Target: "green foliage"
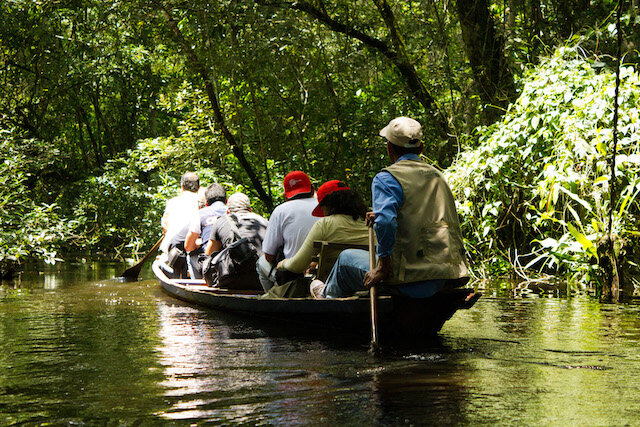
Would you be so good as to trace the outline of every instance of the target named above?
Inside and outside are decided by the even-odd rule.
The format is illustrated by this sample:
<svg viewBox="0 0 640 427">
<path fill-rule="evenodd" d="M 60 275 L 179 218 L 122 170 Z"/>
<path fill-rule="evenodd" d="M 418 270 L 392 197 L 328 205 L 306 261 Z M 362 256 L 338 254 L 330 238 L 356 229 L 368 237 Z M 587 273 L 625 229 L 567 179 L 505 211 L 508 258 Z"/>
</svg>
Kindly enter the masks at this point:
<svg viewBox="0 0 640 427">
<path fill-rule="evenodd" d="M 292 169 L 306 170 L 316 185 L 328 179 L 343 179 L 368 198 L 371 178 L 388 161 L 376 131 L 397 114 L 416 117 L 424 123 L 427 155 L 437 156 L 434 121 L 407 83 L 415 77 L 431 96 L 457 138 L 484 122 L 480 87 L 467 55 L 456 8 L 448 1 L 414 3 L 390 2 L 394 29 L 375 2 L 307 1 L 334 21 L 379 42 L 392 52 L 368 44 L 294 7 L 305 2 L 243 2 L 224 0 L 213 2 L 32 2 L 20 1 L 0 2 L 0 79 L 0 120 L 10 136 L 3 139 L 2 190 L 2 259 L 39 255 L 51 260 L 60 255 L 60 236 L 64 236 L 64 250 L 115 253 L 147 248 L 157 239 L 164 200 L 177 194 L 180 174 L 189 169 L 198 172 L 204 185 L 217 180 L 229 190 L 249 193 L 256 211 L 268 214 L 245 169 L 251 169 L 274 203 L 282 200 L 281 178 Z M 515 255 L 508 250 L 529 253 L 525 265 L 550 247 L 553 256 L 537 260 L 546 267 L 585 266 L 601 235 L 608 206 L 604 142 L 610 140 L 610 74 L 597 75 L 583 60 L 573 65 L 557 56 L 541 68 L 546 80 L 531 71 L 521 97 L 502 124 L 481 130 L 480 148 L 464 154 L 453 174 L 459 191 L 469 197 L 461 208 L 471 233 L 472 253 L 478 259 L 500 250 L 492 271 L 503 271 Z M 588 51 L 613 53 L 612 34 L 601 29 L 615 3 L 603 2 L 585 11 L 575 6 L 579 0 L 536 2 L 487 2 L 510 59 L 506 72 L 526 70 L 543 50 L 587 27 L 595 28 Z M 626 172 L 637 166 L 631 95 L 625 95 L 627 116 L 622 118 L 620 201 L 616 207 L 616 231 L 627 237 L 632 214 L 638 209 L 634 177 Z M 215 118 L 201 76 L 206 73 L 226 124 L 250 165 L 240 165 Z M 416 69 L 410 78 L 389 59 L 406 49 L 404 68 Z M 186 45 L 178 43 L 164 13 L 174 18 Z M 637 25 L 627 20 L 628 34 L 637 34 Z M 630 73 L 625 78 L 628 93 Z M 193 63 L 204 66 L 204 74 Z"/>
<path fill-rule="evenodd" d="M 110 251 L 107 255 L 114 255 L 121 252 L 143 251 L 160 237 L 160 221 L 167 199 L 178 194 L 181 174 L 190 170 L 198 173 L 202 186 L 219 181 L 230 194 L 239 190 L 252 195 L 252 188 L 241 184 L 244 177 L 241 169 L 225 143 L 216 137 L 211 131 L 212 124 L 208 104 L 202 92 L 185 83 L 173 99 L 161 98 L 159 104 L 168 110 L 182 112 L 184 118 L 179 125 L 179 136 L 158 137 L 139 141 L 137 146 L 116 159 L 108 161 L 101 176 L 89 178 L 72 186 L 59 199 L 67 201 L 65 215 L 75 218 L 73 238 L 70 242 L 79 250 Z M 254 210 L 264 213 L 264 206 L 254 197 Z"/>
<path fill-rule="evenodd" d="M 56 263 L 58 249 L 68 234 L 70 224 L 59 217 L 59 207 L 55 204 L 40 203 L 33 198 L 34 191 L 39 185 L 38 178 L 53 160 L 54 154 L 43 144 L 36 140 L 21 138 L 13 128 L 0 131 L 0 171 L 0 276 L 14 269 L 27 257 L 36 257 L 50 263 Z"/>
<path fill-rule="evenodd" d="M 555 54 L 529 73 L 523 84 L 521 95 L 500 123 L 479 129 L 478 146 L 462 153 L 456 164 L 448 172 L 450 182 L 461 201 L 459 208 L 473 256 L 478 261 L 508 260 L 510 268 L 530 267 L 542 271 L 560 272 L 582 283 L 592 278 L 598 243 L 607 231 L 608 217 L 610 209 L 609 194 L 610 168 L 608 162 L 612 137 L 615 75 L 606 69 L 598 73 L 576 48 L 559 48 Z M 638 237 L 640 150 L 638 129 L 639 125 L 640 81 L 636 72 L 630 67 L 622 67 L 621 74 L 616 196 L 613 208 L 613 233 L 632 243 Z"/>
</svg>

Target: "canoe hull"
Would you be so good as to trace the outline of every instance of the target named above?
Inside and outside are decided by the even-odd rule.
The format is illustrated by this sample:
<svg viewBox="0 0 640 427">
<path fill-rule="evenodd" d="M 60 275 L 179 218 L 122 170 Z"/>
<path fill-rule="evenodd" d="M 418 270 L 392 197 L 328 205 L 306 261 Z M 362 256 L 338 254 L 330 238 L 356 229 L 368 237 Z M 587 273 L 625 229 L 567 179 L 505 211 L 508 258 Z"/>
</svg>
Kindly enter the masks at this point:
<svg viewBox="0 0 640 427">
<path fill-rule="evenodd" d="M 325 335 L 331 333 L 348 331 L 368 339 L 370 331 L 370 302 L 368 298 L 349 298 L 316 300 L 308 298 L 276 299 L 263 299 L 254 291 L 242 291 L 218 290 L 205 286 L 203 281 L 169 279 L 155 262 L 153 270 L 164 291 L 171 296 L 186 302 L 210 309 L 237 314 L 250 319 L 258 318 L 271 319 L 270 326 L 286 326 L 299 325 L 311 334 Z M 461 289 L 445 293 L 440 293 L 431 298 L 418 300 L 409 298 L 383 296 L 378 299 L 378 314 L 380 335 L 386 339 L 413 340 L 420 337 L 429 337 L 435 335 L 457 310 L 471 307 L 479 295 L 468 289 Z"/>
</svg>

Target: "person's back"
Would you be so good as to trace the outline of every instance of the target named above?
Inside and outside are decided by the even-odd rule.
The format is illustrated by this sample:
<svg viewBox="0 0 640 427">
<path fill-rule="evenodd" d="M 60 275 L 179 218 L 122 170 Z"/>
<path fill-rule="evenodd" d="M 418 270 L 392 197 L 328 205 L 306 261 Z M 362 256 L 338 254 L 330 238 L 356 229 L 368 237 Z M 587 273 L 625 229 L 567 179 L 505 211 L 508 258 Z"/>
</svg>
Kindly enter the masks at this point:
<svg viewBox="0 0 640 427">
<path fill-rule="evenodd" d="M 163 252 L 167 252 L 173 246 L 179 245 L 184 242 L 188 230 L 189 224 L 193 217 L 197 215 L 198 211 L 198 200 L 199 178 L 194 172 L 187 172 L 181 178 L 181 194 L 168 200 L 166 206 L 161 223 L 165 236 L 160 248 Z"/>
<path fill-rule="evenodd" d="M 306 237 L 318 218 L 313 216 L 312 212 L 317 204 L 309 177 L 302 171 L 293 171 L 286 175 L 283 181 L 286 201 L 275 208 L 270 218 L 263 244 L 264 255 L 257 261 L 256 268 L 262 285 L 265 291 L 269 290 L 276 282 L 275 273 L 275 266 L 280 257 L 291 258 L 299 251 Z"/>
<path fill-rule="evenodd" d="M 193 218 L 191 223 L 187 240 L 187 250 L 192 251 L 196 249 L 195 240 L 199 237 L 201 240 L 201 247 L 203 251 L 210 238 L 213 226 L 219 217 L 226 215 L 227 211 L 226 200 L 226 191 L 223 186 L 217 183 L 212 183 L 206 189 L 204 194 L 205 198 L 205 207 L 199 210 L 197 218 Z"/>
<path fill-rule="evenodd" d="M 188 253 L 189 273 L 192 279 L 198 279 L 202 278 L 202 264 L 205 260 L 204 253 L 205 247 L 209 240 L 213 226 L 218 218 L 225 215 L 227 211 L 226 202 L 226 190 L 219 183 L 212 183 L 206 189 L 203 194 L 204 198 L 204 207 L 199 210 L 198 215 L 192 219 L 184 245 L 185 249 Z M 201 244 L 197 243 L 200 238 Z"/>
<path fill-rule="evenodd" d="M 297 252 L 304 241 L 311 228 L 319 218 L 310 215 L 317 204 L 317 200 L 311 196 L 305 198 L 290 200 L 276 207 L 271 215 L 264 243 L 265 252 L 277 254 L 280 250 L 286 258 L 290 258 Z"/>
<path fill-rule="evenodd" d="M 213 286 L 217 286 L 236 289 L 260 289 L 261 287 L 255 267 L 255 263 L 262 252 L 262 245 L 268 221 L 260 215 L 251 212 L 250 202 L 247 196 L 241 193 L 234 193 L 227 201 L 227 215 L 218 218 L 212 226 L 210 238 L 205 253 L 212 256 L 211 264 L 215 266 L 216 276 L 210 276 L 210 271 L 205 272 L 205 280 Z M 234 259 L 235 252 L 232 248 L 244 238 L 250 245 L 243 244 L 241 253 L 250 257 L 242 260 Z M 253 254 L 247 253 L 254 250 Z"/>
<path fill-rule="evenodd" d="M 229 213 L 217 219 L 213 225 L 211 231 L 210 240 L 215 240 L 221 242 L 221 249 L 226 248 L 238 238 L 234 233 L 236 226 L 240 238 L 245 238 L 256 247 L 259 255 L 262 255 L 262 245 L 268 222 L 265 218 L 252 212 L 236 212 L 234 213 Z"/>
<path fill-rule="evenodd" d="M 160 247 L 166 262 L 174 271 L 169 273 L 177 277 L 186 275 L 186 254 L 184 254 L 184 242 L 188 232 L 190 223 L 193 217 L 198 215 L 198 200 L 199 178 L 194 172 L 187 172 L 181 178 L 181 194 L 173 198 L 168 200 L 166 206 L 161 223 L 165 236 Z"/>
<path fill-rule="evenodd" d="M 180 244 L 185 240 L 191 218 L 198 214 L 198 198 L 197 194 L 189 191 L 184 191 L 183 193 L 167 201 L 166 213 L 169 211 L 168 218 L 165 222 L 166 226 L 166 233 L 160 248 L 163 252 L 167 252 L 172 247 Z"/>
<path fill-rule="evenodd" d="M 389 285 L 415 282 L 434 279 L 457 279 L 468 275 L 464 257 L 463 241 L 453 195 L 441 172 L 419 159 L 403 159 L 384 169 L 396 179 L 402 188 L 404 199 L 397 212 L 396 242 L 392 254 L 393 274 L 384 282 Z"/>
<path fill-rule="evenodd" d="M 199 212 L 200 236 L 202 242 L 201 246 L 204 247 L 210 238 L 212 229 L 218 218 L 226 215 L 226 205 L 220 202 L 216 202 L 216 204 L 202 208 Z"/>
<path fill-rule="evenodd" d="M 279 263 L 278 268 L 286 270 L 295 273 L 302 273 L 308 268 L 313 257 L 318 254 L 318 249 L 314 246 L 314 242 L 319 241 L 325 241 L 333 243 L 360 245 L 368 245 L 368 229 L 365 223 L 364 217 L 355 219 L 351 215 L 339 214 L 335 214 L 321 218 L 315 223 L 300 249 L 294 256 L 285 259 Z M 338 255 L 331 250 L 328 255 L 334 258 Z"/>
</svg>

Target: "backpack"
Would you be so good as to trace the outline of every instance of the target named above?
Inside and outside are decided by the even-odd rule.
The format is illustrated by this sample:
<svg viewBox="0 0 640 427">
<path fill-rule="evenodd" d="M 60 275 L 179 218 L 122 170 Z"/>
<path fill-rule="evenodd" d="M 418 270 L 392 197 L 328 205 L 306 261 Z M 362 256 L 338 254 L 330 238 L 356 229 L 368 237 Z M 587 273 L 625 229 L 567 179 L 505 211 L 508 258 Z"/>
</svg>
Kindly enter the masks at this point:
<svg viewBox="0 0 640 427">
<path fill-rule="evenodd" d="M 214 287 L 233 289 L 261 289 L 257 276 L 255 265 L 258 259 L 258 252 L 255 246 L 246 238 L 241 237 L 237 225 L 237 218 L 234 214 L 227 217 L 234 237 L 232 243 L 210 258 L 205 261 L 203 267 L 203 276 L 207 284 Z"/>
</svg>

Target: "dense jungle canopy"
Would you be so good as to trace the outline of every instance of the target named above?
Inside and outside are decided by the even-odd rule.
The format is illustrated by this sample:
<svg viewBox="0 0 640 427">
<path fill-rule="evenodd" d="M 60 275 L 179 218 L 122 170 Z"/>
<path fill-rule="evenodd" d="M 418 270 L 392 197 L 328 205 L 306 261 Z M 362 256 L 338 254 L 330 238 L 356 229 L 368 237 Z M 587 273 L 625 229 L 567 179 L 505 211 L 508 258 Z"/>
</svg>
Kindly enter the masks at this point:
<svg viewBox="0 0 640 427">
<path fill-rule="evenodd" d="M 111 257 L 147 249 L 160 236 L 159 221 L 166 199 L 178 193 L 180 175 L 187 170 L 197 171 L 204 185 L 217 180 L 230 191 L 243 190 L 252 197 L 256 211 L 267 214 L 282 199 L 281 178 L 292 169 L 306 170 L 316 183 L 342 178 L 370 199 L 369 186 L 373 175 L 388 162 L 377 132 L 395 115 L 416 117 L 425 127 L 425 158 L 445 171 L 458 200 L 474 276 L 510 274 L 525 277 L 552 274 L 598 288 L 607 281 L 606 248 L 609 215 L 618 270 L 626 286 L 638 286 L 638 206 L 640 156 L 638 139 L 640 10 L 637 0 L 620 3 L 608 0 L 415 0 L 344 0 L 88 1 L 10 1 L 0 2 L 0 268 L 5 275 L 33 256 L 51 263 L 89 253 Z M 621 59 L 616 178 L 611 180 L 617 58 Z"/>
</svg>

